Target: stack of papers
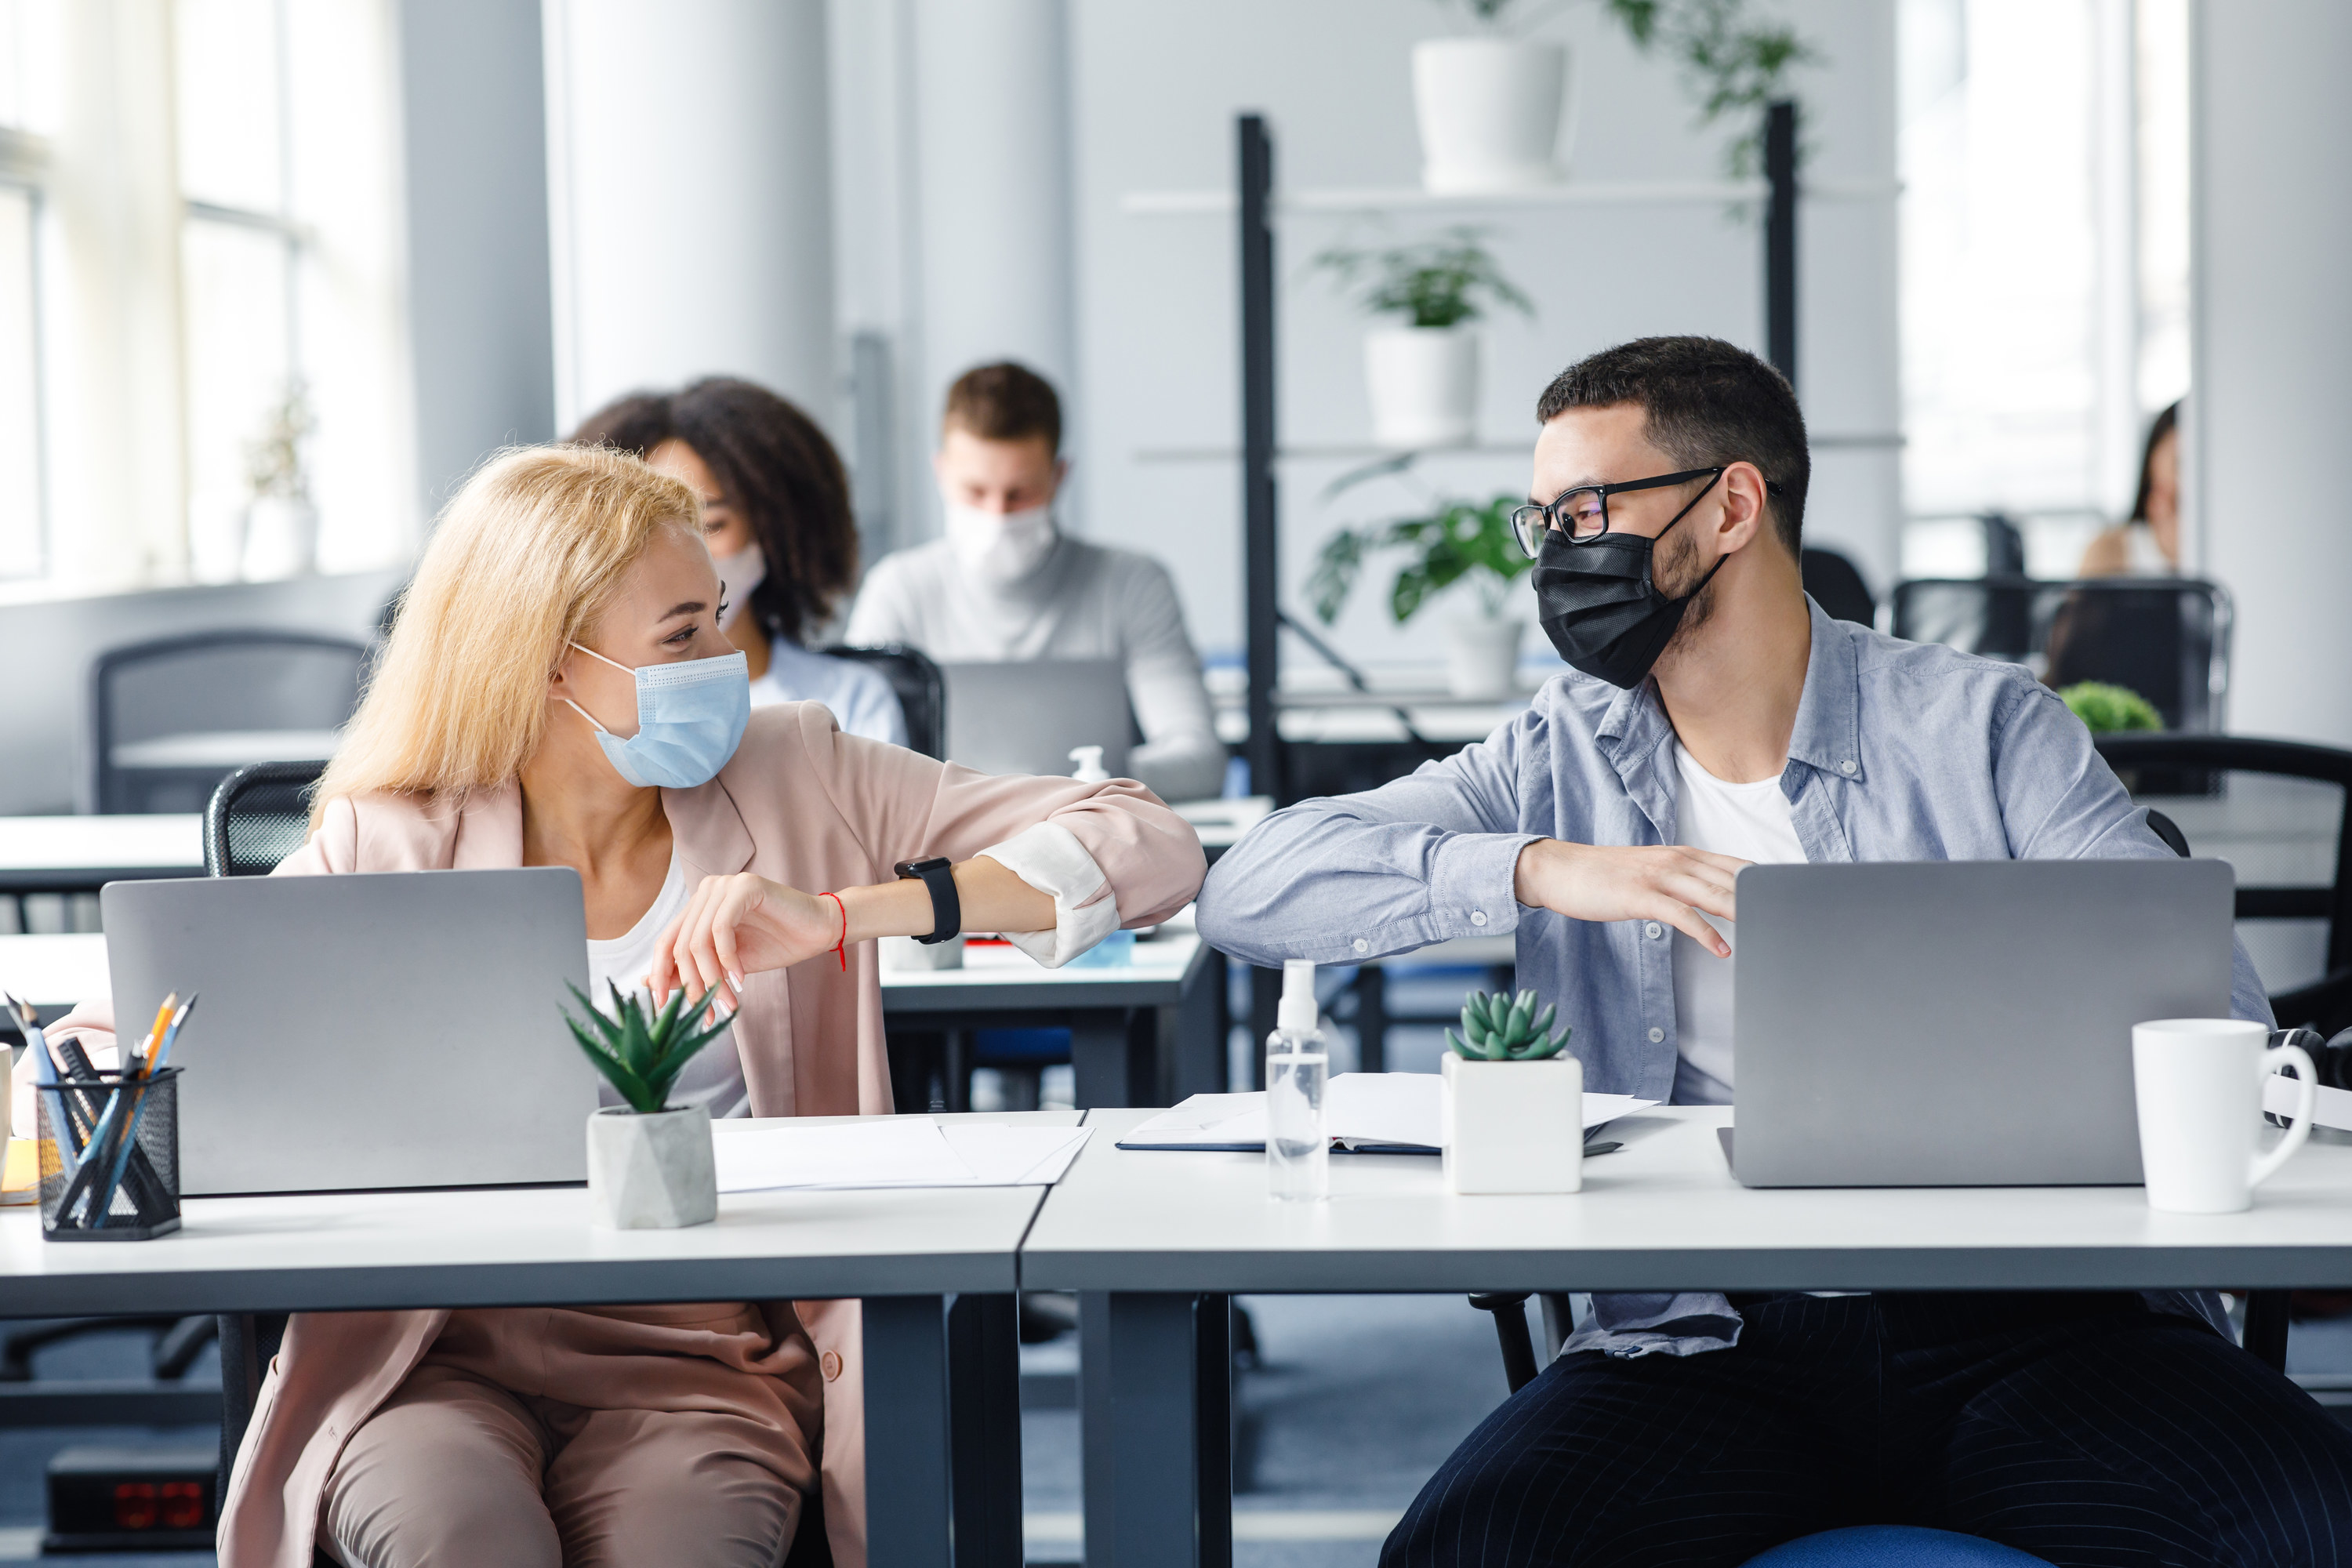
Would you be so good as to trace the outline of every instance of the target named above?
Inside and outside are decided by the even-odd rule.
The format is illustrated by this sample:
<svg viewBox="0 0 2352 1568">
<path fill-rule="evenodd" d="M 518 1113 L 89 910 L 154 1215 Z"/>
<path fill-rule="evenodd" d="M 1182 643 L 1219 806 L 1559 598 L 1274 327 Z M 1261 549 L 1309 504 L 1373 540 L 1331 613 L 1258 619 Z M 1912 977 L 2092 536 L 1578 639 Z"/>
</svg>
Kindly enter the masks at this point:
<svg viewBox="0 0 2352 1568">
<path fill-rule="evenodd" d="M 1327 1088 L 1324 1121 L 1336 1145 L 1354 1151 L 1437 1152 L 1442 1136 L 1442 1079 L 1431 1073 L 1349 1073 L 1333 1076 Z M 1256 1152 L 1265 1149 L 1266 1119 L 1265 1092 L 1193 1095 L 1177 1106 L 1136 1126 L 1118 1143 L 1118 1148 Z M 1586 1131 L 1659 1102 L 1630 1096 L 1588 1093 L 1583 1096 L 1582 1117 Z"/>
<path fill-rule="evenodd" d="M 1053 1184 L 1064 1174 L 1089 1136 L 1086 1127 L 960 1122 L 942 1124 L 919 1115 L 850 1122 L 802 1122 L 788 1119 L 713 1122 L 713 1140 L 719 1192 L 727 1193 L 780 1189 L 847 1189 L 906 1187 L 973 1187 Z"/>
</svg>

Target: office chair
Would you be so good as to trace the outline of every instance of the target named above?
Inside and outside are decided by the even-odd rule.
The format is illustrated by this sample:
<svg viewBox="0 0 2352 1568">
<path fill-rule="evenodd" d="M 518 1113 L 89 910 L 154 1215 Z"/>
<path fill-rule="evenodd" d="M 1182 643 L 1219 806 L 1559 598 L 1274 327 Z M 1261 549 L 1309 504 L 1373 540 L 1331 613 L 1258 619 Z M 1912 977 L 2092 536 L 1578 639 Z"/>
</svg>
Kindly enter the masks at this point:
<svg viewBox="0 0 2352 1568">
<path fill-rule="evenodd" d="M 899 701 L 904 717 L 910 750 L 944 761 L 946 727 L 944 679 L 938 665 L 919 650 L 900 643 L 877 647 L 859 647 L 838 644 L 821 650 L 826 656 L 861 663 L 879 671 L 889 682 Z"/>
<path fill-rule="evenodd" d="M 259 762 L 236 769 L 215 789 L 204 815 L 204 851 L 206 875 L 216 877 L 267 875 L 308 839 L 310 791 L 324 772 L 324 762 Z"/>
<path fill-rule="evenodd" d="M 89 763 L 82 809 L 100 813 L 200 811 L 219 781 L 244 763 L 305 753 L 323 759 L 356 706 L 371 646 L 352 639 L 305 633 L 254 629 L 213 631 L 163 638 L 106 650 L 92 662 L 89 679 Z"/>
<path fill-rule="evenodd" d="M 1801 551 L 1801 574 L 1803 589 L 1832 618 L 1868 626 L 1874 625 L 1877 605 L 1858 569 L 1847 556 L 1836 551 L 1808 546 Z"/>
</svg>

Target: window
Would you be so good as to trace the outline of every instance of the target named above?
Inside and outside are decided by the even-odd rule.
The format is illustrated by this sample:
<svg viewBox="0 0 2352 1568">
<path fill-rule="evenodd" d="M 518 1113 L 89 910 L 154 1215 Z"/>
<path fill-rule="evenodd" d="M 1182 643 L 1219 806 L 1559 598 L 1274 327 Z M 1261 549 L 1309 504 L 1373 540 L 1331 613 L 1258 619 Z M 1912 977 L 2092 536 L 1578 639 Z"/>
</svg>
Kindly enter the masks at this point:
<svg viewBox="0 0 2352 1568">
<path fill-rule="evenodd" d="M 46 78 L 37 62 L 54 58 L 53 15 L 39 0 L 0 0 L 0 580 L 37 577 L 46 569 L 46 538 L 39 375 L 41 363 L 39 262 L 43 189 L 49 165 L 45 132 L 53 121 Z"/>
<path fill-rule="evenodd" d="M 2029 571 L 2038 576 L 2070 577 L 2091 532 L 2129 510 L 2147 421 L 2188 390 L 2187 0 L 1903 0 L 1899 30 L 1906 507 L 1917 521 L 2005 511 L 2025 529 Z M 1937 548 L 1962 540 L 1981 556 L 1981 531 L 1914 526 L 1906 539 L 1906 575 L 1965 574 L 1968 564 Z"/>
</svg>

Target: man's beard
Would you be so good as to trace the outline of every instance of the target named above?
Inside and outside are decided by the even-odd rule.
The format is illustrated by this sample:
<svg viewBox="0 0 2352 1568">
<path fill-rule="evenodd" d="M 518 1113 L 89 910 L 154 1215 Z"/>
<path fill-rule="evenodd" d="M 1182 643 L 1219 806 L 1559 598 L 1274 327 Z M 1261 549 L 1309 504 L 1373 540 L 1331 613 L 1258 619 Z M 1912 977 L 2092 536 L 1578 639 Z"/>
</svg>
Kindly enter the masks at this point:
<svg viewBox="0 0 2352 1568">
<path fill-rule="evenodd" d="M 1685 608 L 1675 631 L 1655 662 L 1662 664 L 1675 658 L 1707 624 L 1714 609 L 1717 584 L 1700 563 L 1697 536 L 1676 529 L 1663 543 L 1670 558 L 1660 563 L 1654 557 L 1653 582 L 1660 593 L 1672 599 L 1689 592 L 1689 584 L 1707 577 Z"/>
</svg>

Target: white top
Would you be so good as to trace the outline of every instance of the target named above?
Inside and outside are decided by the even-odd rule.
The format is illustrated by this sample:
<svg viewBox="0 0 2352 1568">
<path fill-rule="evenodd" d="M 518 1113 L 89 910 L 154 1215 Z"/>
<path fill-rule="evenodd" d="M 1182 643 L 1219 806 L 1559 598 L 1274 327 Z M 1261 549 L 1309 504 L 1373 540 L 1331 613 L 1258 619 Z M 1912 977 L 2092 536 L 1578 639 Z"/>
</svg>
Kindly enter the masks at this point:
<svg viewBox="0 0 2352 1568">
<path fill-rule="evenodd" d="M 674 849 L 663 886 L 647 910 L 627 932 L 618 938 L 587 941 L 590 997 L 609 1016 L 614 1011 L 608 984 L 651 1003 L 647 980 L 657 938 L 687 906 L 691 893 L 683 865 Z M 667 1101 L 676 1110 L 703 1104 L 714 1119 L 749 1116 L 750 1107 L 739 1054 L 730 1028 L 702 1048 L 681 1071 Z M 604 1107 L 625 1104 L 617 1090 L 599 1076 L 599 1100 Z"/>
<path fill-rule="evenodd" d="M 844 731 L 902 746 L 908 741 L 900 704 L 887 679 L 876 670 L 856 662 L 813 652 L 780 637 L 771 642 L 771 663 L 766 672 L 751 683 L 751 700 L 755 707 L 801 700 L 815 700 L 829 708 Z"/>
<path fill-rule="evenodd" d="M 2155 537 L 2151 526 L 2144 521 L 2134 521 L 2125 526 L 2126 571 L 2128 575 L 2150 577 L 2174 577 L 2179 574 L 2177 567 L 2165 555 Z"/>
<path fill-rule="evenodd" d="M 1794 828 L 1790 807 L 1779 776 L 1747 784 L 1729 784 L 1716 778 L 1694 760 L 1677 740 L 1673 749 L 1679 782 L 1676 826 L 1681 845 L 1761 864 L 1802 863 L 1807 858 Z M 1686 934 L 1674 932 L 1672 952 L 1678 1058 L 1674 1100 L 1676 1104 L 1729 1104 L 1734 1095 L 1733 960 L 1715 957 Z M 1735 924 L 1710 915 L 1703 917 L 1730 943 L 1736 945 Z"/>
<path fill-rule="evenodd" d="M 987 584 L 961 567 L 944 540 L 887 555 L 869 571 L 848 622 L 845 640 L 863 647 L 904 641 L 943 663 L 1119 658 L 1126 667 L 1129 699 L 1146 740 L 1130 753 L 1129 773 L 1165 799 L 1198 799 L 1221 795 L 1227 754 L 1215 736 L 1211 704 L 1171 580 L 1163 565 L 1147 556 L 1063 536 L 1033 574 L 1010 584 Z"/>
</svg>

